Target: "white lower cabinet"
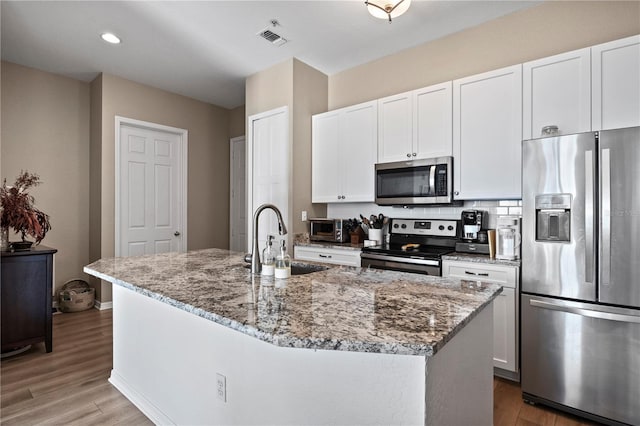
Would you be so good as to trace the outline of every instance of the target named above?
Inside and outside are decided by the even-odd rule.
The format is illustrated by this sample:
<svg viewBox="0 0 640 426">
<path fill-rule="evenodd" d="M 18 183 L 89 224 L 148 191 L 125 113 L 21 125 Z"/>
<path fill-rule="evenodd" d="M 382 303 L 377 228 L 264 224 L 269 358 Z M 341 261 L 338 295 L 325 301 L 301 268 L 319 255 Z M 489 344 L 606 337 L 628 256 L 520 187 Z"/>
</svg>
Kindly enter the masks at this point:
<svg viewBox="0 0 640 426">
<path fill-rule="evenodd" d="M 332 264 L 348 266 L 360 267 L 361 263 L 360 250 L 351 249 L 331 248 L 308 246 L 294 246 L 294 260 L 303 260 L 327 263 Z"/>
<path fill-rule="evenodd" d="M 496 283 L 503 286 L 503 291 L 494 301 L 494 365 L 496 374 L 512 379 L 517 379 L 519 370 L 518 359 L 519 346 L 518 307 L 519 279 L 519 268 L 515 266 L 444 260 L 442 273 L 443 277 L 450 277 Z"/>
</svg>

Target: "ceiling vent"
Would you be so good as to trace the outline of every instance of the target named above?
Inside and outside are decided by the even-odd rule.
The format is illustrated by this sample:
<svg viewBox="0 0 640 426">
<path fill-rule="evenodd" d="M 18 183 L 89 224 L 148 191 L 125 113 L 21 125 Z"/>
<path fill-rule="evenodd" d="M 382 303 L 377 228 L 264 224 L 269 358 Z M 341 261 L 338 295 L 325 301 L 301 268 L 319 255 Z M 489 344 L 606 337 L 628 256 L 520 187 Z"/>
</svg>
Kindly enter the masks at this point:
<svg viewBox="0 0 640 426">
<path fill-rule="evenodd" d="M 274 32 L 275 27 L 279 25 L 278 21 L 274 19 L 271 22 L 272 27 L 268 27 L 259 32 L 257 35 L 263 38 L 268 41 L 274 45 L 281 46 L 286 43 L 289 41 L 278 34 Z"/>
</svg>

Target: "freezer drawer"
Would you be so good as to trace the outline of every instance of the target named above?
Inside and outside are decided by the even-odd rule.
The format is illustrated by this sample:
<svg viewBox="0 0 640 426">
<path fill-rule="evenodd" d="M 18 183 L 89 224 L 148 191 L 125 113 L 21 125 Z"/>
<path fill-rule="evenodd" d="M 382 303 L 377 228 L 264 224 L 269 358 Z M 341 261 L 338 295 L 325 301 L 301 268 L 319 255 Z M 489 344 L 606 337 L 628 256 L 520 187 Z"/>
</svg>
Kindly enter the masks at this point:
<svg viewBox="0 0 640 426">
<path fill-rule="evenodd" d="M 524 397 L 532 396 L 543 401 L 559 404 L 567 408 L 581 411 L 628 424 L 640 424 L 640 344 L 640 310 L 611 308 L 600 305 L 572 302 L 523 294 L 521 302 L 522 339 L 521 381 Z"/>
</svg>

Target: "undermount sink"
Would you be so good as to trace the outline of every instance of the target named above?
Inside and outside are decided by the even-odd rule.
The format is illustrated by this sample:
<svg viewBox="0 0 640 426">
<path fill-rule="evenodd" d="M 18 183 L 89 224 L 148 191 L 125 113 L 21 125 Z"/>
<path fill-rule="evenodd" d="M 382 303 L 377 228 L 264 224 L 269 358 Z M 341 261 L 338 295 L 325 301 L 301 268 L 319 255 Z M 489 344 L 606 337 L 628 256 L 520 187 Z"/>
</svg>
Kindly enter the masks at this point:
<svg viewBox="0 0 640 426">
<path fill-rule="evenodd" d="M 292 261 L 291 268 L 291 275 L 300 275 L 327 270 L 328 267 L 320 265 L 309 264 L 303 263 L 297 263 L 299 262 L 293 263 Z"/>
<path fill-rule="evenodd" d="M 302 275 L 316 272 L 323 271 L 329 268 L 326 266 L 296 262 L 291 262 L 291 276 L 298 275 Z M 243 267 L 250 268 L 252 265 L 248 264 Z"/>
</svg>

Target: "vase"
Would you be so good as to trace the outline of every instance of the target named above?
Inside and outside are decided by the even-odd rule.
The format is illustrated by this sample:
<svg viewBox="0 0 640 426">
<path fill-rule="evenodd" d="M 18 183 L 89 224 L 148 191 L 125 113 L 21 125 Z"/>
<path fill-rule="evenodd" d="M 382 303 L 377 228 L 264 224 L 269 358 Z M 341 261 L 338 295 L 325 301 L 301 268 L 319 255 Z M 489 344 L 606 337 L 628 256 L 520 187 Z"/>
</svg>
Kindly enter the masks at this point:
<svg viewBox="0 0 640 426">
<path fill-rule="evenodd" d="M 6 227 L 1 227 L 0 230 L 0 251 L 8 251 L 9 249 L 9 229 Z"/>
</svg>

